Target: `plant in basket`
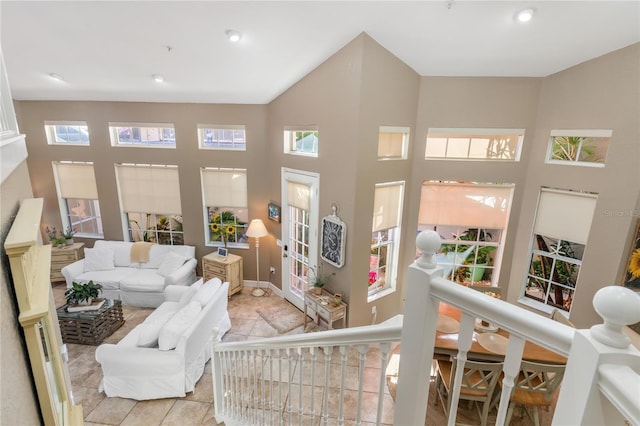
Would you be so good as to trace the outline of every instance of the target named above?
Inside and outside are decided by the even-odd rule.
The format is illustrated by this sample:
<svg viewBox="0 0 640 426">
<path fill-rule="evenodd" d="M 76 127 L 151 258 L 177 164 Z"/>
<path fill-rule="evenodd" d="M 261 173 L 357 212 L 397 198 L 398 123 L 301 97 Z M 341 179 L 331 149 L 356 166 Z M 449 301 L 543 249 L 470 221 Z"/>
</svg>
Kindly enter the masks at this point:
<svg viewBox="0 0 640 426">
<path fill-rule="evenodd" d="M 102 288 L 102 284 L 96 284 L 91 279 L 88 283 L 80 284 L 82 283 L 73 282 L 71 287 L 65 291 L 66 303 L 69 305 L 90 305 L 94 299 L 98 298 Z"/>
</svg>

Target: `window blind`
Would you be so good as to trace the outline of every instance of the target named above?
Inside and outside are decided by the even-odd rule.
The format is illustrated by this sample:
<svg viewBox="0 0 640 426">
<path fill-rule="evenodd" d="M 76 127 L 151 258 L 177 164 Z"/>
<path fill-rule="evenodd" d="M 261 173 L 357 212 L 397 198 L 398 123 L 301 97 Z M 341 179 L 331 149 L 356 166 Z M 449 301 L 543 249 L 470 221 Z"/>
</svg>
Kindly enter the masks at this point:
<svg viewBox="0 0 640 426">
<path fill-rule="evenodd" d="M 242 169 L 225 170 L 221 169 L 211 169 L 201 168 L 202 187 L 205 206 L 212 207 L 246 208 L 248 204 L 247 197 L 247 179 L 246 170 Z"/>
<path fill-rule="evenodd" d="M 81 163 L 64 163 L 54 162 L 54 168 L 57 176 L 60 193 L 60 198 L 71 199 L 87 199 L 98 200 L 97 188 L 94 171 L 93 164 Z"/>
<path fill-rule="evenodd" d="M 300 183 L 287 181 L 288 197 L 288 205 L 299 208 L 303 210 L 310 211 L 310 186 Z"/>
<path fill-rule="evenodd" d="M 136 212 L 166 214 L 182 214 L 178 170 L 177 166 L 126 165 L 116 165 L 116 172 L 121 201 L 123 210 L 127 212 Z"/>
<path fill-rule="evenodd" d="M 377 184 L 375 190 L 372 231 L 375 232 L 393 228 L 399 226 L 401 213 L 404 182 L 389 184 Z"/>
<path fill-rule="evenodd" d="M 585 245 L 588 239 L 597 199 L 597 195 L 576 192 L 542 188 L 540 194 L 534 227 L 534 233 Z"/>
</svg>

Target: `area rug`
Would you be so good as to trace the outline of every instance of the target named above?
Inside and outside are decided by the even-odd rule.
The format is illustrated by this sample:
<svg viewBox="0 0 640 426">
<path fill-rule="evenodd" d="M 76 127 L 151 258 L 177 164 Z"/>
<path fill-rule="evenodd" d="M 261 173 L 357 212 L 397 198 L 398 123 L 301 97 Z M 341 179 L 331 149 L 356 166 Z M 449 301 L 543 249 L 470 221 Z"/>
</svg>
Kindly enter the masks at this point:
<svg viewBox="0 0 640 426">
<path fill-rule="evenodd" d="M 270 326 L 277 330 L 279 334 L 284 334 L 304 324 L 304 314 L 294 306 L 288 303 L 277 306 L 272 306 L 257 308 L 256 311 Z"/>
</svg>

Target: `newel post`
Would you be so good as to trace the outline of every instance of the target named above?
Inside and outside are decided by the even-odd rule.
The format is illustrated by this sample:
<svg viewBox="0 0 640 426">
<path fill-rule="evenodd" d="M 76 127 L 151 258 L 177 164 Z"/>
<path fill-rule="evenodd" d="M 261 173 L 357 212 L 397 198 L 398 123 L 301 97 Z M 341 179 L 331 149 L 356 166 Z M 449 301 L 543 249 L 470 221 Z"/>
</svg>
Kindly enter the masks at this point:
<svg viewBox="0 0 640 426">
<path fill-rule="evenodd" d="M 595 310 L 604 320 L 603 324 L 595 325 L 589 330 L 576 330 L 557 404 L 553 419 L 553 424 L 564 425 L 583 425 L 624 424 L 624 418 L 622 414 L 628 406 L 623 399 L 617 399 L 614 393 L 608 392 L 602 372 L 604 367 L 636 364 L 640 363 L 640 352 L 630 344 L 629 338 L 622 333 L 622 326 L 640 321 L 640 294 L 621 286 L 611 286 L 600 289 L 594 296 L 593 303 Z M 610 388 L 625 394 L 623 382 L 619 382 Z M 637 389 L 633 393 L 637 396 Z M 610 401 L 611 397 L 616 400 Z"/>
<path fill-rule="evenodd" d="M 417 236 L 416 245 L 422 254 L 408 269 L 406 285 L 404 315 L 401 339 L 401 345 L 396 404 L 395 403 L 394 425 L 413 425 L 424 424 L 428 398 L 431 366 L 434 350 L 435 336 L 439 302 L 430 298 L 431 279 L 443 276 L 442 269 L 437 268 L 435 255 L 441 244 L 440 236 L 435 231 L 424 231 Z"/>
</svg>

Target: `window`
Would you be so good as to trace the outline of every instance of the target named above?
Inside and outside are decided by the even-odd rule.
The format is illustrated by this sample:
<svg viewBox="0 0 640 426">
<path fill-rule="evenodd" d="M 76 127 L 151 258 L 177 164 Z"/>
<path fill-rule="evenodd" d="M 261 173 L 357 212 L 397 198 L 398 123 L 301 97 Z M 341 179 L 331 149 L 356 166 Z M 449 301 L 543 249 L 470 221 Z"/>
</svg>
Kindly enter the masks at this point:
<svg viewBox="0 0 640 426">
<path fill-rule="evenodd" d="M 554 163 L 580 165 L 585 165 L 599 167 L 604 167 L 605 160 L 612 135 L 612 130 L 552 130 L 547 157 L 547 163 Z"/>
<path fill-rule="evenodd" d="M 393 182 L 389 183 L 376 184 L 375 191 L 372 231 L 372 237 L 370 249 L 370 258 L 368 284 L 368 303 L 390 292 L 395 291 L 397 274 L 397 269 L 400 240 L 400 221 L 402 214 L 402 209 L 404 186 L 404 182 Z"/>
<path fill-rule="evenodd" d="M 201 174 L 204 210 L 205 238 L 206 246 L 217 246 L 249 248 L 248 239 L 245 235 L 248 227 L 247 175 L 245 169 L 233 169 L 201 168 Z"/>
<path fill-rule="evenodd" d="M 379 130 L 378 145 L 378 160 L 393 160 L 406 159 L 407 157 L 410 129 L 409 127 L 380 126 Z"/>
<path fill-rule="evenodd" d="M 103 237 L 103 231 L 95 177 L 93 163 L 61 162 L 54 162 L 53 166 L 63 227 L 72 230 L 80 237 Z"/>
<path fill-rule="evenodd" d="M 318 151 L 319 133 L 317 129 L 308 128 L 310 129 L 292 128 L 294 129 L 285 129 L 284 134 L 284 152 L 289 154 L 304 155 L 317 157 Z"/>
<path fill-rule="evenodd" d="M 513 185 L 423 181 L 418 222 L 419 231 L 432 230 L 437 231 L 443 241 L 441 248 L 436 257 L 439 266 L 443 268 L 445 278 L 464 285 L 477 284 L 496 285 L 497 281 L 505 232 L 508 223 L 510 207 L 513 191 Z"/>
<path fill-rule="evenodd" d="M 125 229 L 129 236 L 129 241 L 146 241 L 160 244 L 179 245 L 184 244 L 183 227 L 178 170 L 177 166 L 161 165 L 121 164 L 116 166 L 116 176 Z"/>
<path fill-rule="evenodd" d="M 425 159 L 483 160 L 504 161 L 519 161 L 521 147 L 524 135 L 524 129 L 429 129 L 426 142 Z"/>
<path fill-rule="evenodd" d="M 246 141 L 245 126 L 241 125 L 212 125 L 198 124 L 198 132 L 199 148 L 204 149 L 239 150 L 246 151 Z"/>
<path fill-rule="evenodd" d="M 597 198 L 596 194 L 542 188 L 539 197 L 529 259 L 529 269 L 525 279 L 522 302 L 548 312 L 555 308 L 570 311 L 574 294 L 577 287 L 582 259 L 588 238 Z"/>
<path fill-rule="evenodd" d="M 83 121 L 77 122 L 63 122 L 47 121 L 45 124 L 45 128 L 48 144 L 53 145 L 59 144 L 62 145 L 90 145 L 89 135 L 87 123 Z"/>
<path fill-rule="evenodd" d="M 176 148 L 176 143 L 174 124 L 155 124 L 133 123 L 109 123 L 109 127 L 112 146 L 129 146 L 142 147 L 165 148 Z"/>
</svg>

